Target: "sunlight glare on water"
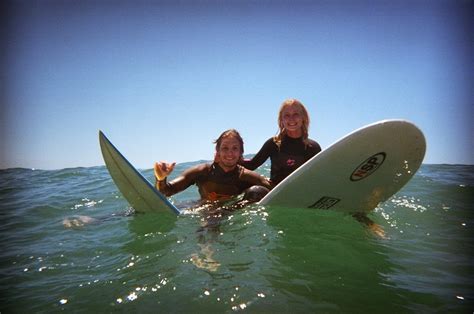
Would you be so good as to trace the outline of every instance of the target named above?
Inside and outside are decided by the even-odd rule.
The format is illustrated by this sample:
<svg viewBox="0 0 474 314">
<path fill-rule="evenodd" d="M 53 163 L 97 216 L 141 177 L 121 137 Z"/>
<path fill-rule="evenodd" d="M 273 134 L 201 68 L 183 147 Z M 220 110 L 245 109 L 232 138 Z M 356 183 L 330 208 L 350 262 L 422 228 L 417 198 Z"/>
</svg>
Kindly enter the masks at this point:
<svg viewBox="0 0 474 314">
<path fill-rule="evenodd" d="M 121 311 L 198 313 L 219 312 L 335 313 L 346 312 L 472 312 L 474 263 L 472 258 L 474 217 L 472 211 L 474 184 L 474 166 L 424 165 L 413 179 L 398 193 L 377 207 L 369 216 L 385 230 L 386 239 L 377 238 L 352 217 L 328 210 L 250 206 L 234 212 L 206 219 L 205 208 L 193 209 L 178 217 L 155 214 L 131 214 L 128 205 L 116 188 L 104 167 L 66 169 L 51 171 L 24 169 L 0 170 L 0 189 L 2 250 L 0 254 L 0 311 L 5 313 L 20 312 L 108 312 Z M 190 207 L 197 198 L 197 190 L 193 188 L 172 198 L 175 204 Z M 194 163 L 177 165 L 176 173 Z M 143 175 L 152 180 L 152 170 L 146 170 Z M 264 173 L 270 172 L 267 164 Z"/>
</svg>

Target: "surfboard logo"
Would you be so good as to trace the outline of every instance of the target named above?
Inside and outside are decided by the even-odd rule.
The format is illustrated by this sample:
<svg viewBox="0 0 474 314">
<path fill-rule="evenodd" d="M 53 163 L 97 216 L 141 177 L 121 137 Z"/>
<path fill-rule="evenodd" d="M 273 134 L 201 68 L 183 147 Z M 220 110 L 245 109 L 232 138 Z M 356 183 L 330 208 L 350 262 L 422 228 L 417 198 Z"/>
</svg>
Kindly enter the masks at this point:
<svg viewBox="0 0 474 314">
<path fill-rule="evenodd" d="M 297 162 L 293 159 L 289 158 L 286 163 L 287 163 L 288 168 L 289 167 L 293 167 L 296 163 Z"/>
<path fill-rule="evenodd" d="M 308 207 L 309 208 L 323 209 L 325 210 L 330 208 L 340 201 L 340 199 L 332 197 L 325 196 L 316 201 L 315 203 Z"/>
<path fill-rule="evenodd" d="M 380 152 L 370 157 L 360 164 L 353 172 L 350 177 L 351 182 L 352 181 L 358 181 L 364 179 L 369 176 L 377 170 L 383 163 L 386 157 L 386 153 L 384 152 Z"/>
</svg>

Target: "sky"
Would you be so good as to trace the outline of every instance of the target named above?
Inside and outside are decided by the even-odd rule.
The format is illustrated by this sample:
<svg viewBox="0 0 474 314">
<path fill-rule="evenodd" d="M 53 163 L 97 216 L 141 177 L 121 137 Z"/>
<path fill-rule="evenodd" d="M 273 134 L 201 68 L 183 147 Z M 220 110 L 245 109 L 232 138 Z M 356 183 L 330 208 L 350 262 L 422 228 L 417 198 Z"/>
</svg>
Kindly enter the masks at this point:
<svg viewBox="0 0 474 314">
<path fill-rule="evenodd" d="M 365 125 L 384 119 L 404 119 L 413 122 L 424 132 L 427 142 L 426 164 L 474 164 L 473 101 L 474 50 L 472 0 L 381 1 L 255 1 L 31 1 L 2 2 L 2 26 L 0 134 L 0 169 L 17 167 L 41 169 L 104 166 L 97 134 L 101 129 L 136 168 L 149 169 L 158 160 L 182 162 L 213 159 L 214 141 L 223 130 L 234 128 L 240 132 L 245 141 L 245 153 L 256 153 L 266 140 L 277 133 L 277 116 L 280 105 L 287 98 L 298 98 L 307 108 L 311 117 L 310 137 L 326 148 L 348 133 Z"/>
</svg>

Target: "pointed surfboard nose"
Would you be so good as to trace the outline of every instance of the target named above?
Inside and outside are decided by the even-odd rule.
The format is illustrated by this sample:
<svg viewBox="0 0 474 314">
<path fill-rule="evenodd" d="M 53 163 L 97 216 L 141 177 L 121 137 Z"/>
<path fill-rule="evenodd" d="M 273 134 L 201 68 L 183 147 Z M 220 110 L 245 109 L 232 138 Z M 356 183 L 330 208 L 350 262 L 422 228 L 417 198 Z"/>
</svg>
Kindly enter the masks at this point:
<svg viewBox="0 0 474 314">
<path fill-rule="evenodd" d="M 138 172 L 135 168 L 120 152 L 110 141 L 100 129 L 99 131 L 99 140 L 102 153 L 106 166 L 114 182 L 124 197 L 137 212 L 164 212 L 176 214 L 180 214 L 180 210 L 170 203 L 167 198 L 163 195 L 143 176 Z"/>
</svg>

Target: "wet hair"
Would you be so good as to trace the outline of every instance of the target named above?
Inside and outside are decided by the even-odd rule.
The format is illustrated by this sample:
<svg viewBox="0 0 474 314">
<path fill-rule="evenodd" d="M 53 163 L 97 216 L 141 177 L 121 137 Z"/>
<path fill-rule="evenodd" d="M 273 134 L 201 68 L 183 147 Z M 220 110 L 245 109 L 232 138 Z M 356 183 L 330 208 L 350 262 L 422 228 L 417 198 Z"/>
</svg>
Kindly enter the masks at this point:
<svg viewBox="0 0 474 314">
<path fill-rule="evenodd" d="M 283 124 L 283 112 L 286 108 L 290 106 L 294 106 L 298 107 L 301 113 L 303 118 L 302 133 L 302 139 L 306 146 L 308 143 L 308 137 L 309 137 L 308 133 L 310 121 L 309 115 L 306 108 L 299 100 L 295 99 L 286 99 L 282 104 L 279 111 L 278 118 L 279 133 L 273 138 L 276 145 L 280 147 L 283 136 L 287 134 Z"/>
<path fill-rule="evenodd" d="M 244 150 L 244 143 L 242 138 L 238 131 L 234 129 L 230 129 L 225 131 L 213 142 L 216 144 L 216 152 L 219 150 L 222 142 L 225 138 L 233 137 L 238 140 L 238 141 L 240 145 L 241 155 L 243 154 Z"/>
</svg>

